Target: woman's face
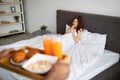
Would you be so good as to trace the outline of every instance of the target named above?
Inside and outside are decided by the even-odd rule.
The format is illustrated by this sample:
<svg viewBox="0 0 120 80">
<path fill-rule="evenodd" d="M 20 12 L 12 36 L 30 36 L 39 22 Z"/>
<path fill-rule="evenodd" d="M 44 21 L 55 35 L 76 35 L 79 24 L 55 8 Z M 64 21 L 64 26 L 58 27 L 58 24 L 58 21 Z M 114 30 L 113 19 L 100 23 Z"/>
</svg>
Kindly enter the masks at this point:
<svg viewBox="0 0 120 80">
<path fill-rule="evenodd" d="M 78 25 L 78 21 L 79 20 L 75 19 L 73 21 L 73 26 L 76 28 Z"/>
</svg>

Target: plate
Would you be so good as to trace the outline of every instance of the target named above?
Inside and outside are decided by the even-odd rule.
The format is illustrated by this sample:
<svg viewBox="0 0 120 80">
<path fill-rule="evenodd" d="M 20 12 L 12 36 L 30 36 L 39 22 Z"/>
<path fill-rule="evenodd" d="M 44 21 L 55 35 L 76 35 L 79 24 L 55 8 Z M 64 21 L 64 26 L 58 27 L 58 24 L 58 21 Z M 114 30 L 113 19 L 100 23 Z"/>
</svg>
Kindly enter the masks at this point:
<svg viewBox="0 0 120 80">
<path fill-rule="evenodd" d="M 24 62 L 18 63 L 14 62 L 12 58 L 10 58 L 10 63 L 17 66 L 21 66 L 22 64 L 26 62 L 26 60 L 22 61 Z"/>
<path fill-rule="evenodd" d="M 35 55 L 25 62 L 22 66 L 22 68 L 23 68 L 28 71 L 33 73 L 42 74 L 43 74 L 49 71 L 52 67 L 53 66 L 49 67 L 43 71 L 39 71 L 38 69 L 38 71 L 31 69 L 28 68 L 28 66 L 32 64 L 37 62 L 38 61 L 48 61 L 52 64 L 55 64 L 57 62 L 58 58 L 57 57 L 48 55 L 36 53 Z"/>
</svg>

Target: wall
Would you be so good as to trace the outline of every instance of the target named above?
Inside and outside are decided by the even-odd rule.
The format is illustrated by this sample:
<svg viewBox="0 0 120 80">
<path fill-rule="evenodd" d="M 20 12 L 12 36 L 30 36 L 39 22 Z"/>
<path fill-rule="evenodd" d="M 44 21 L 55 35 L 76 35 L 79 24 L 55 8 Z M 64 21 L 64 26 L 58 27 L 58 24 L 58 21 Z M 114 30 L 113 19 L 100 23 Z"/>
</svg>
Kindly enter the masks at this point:
<svg viewBox="0 0 120 80">
<path fill-rule="evenodd" d="M 44 24 L 48 26 L 48 31 L 49 29 L 52 33 L 56 33 L 56 10 L 59 9 L 75 11 L 92 13 L 108 15 L 115 16 L 119 16 L 120 18 L 120 9 L 119 9 L 120 7 L 119 2 L 120 4 L 120 0 L 25 0 L 25 6 L 26 20 L 27 30 L 30 32 L 32 32 L 39 29 L 40 26 Z"/>
</svg>

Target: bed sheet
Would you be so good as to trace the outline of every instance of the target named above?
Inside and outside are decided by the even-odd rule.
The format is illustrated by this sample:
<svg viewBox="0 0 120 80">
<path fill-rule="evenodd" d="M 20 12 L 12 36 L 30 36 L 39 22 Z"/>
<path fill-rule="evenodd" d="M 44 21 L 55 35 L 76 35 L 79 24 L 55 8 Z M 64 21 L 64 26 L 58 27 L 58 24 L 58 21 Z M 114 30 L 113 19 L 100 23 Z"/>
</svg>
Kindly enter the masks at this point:
<svg viewBox="0 0 120 80">
<path fill-rule="evenodd" d="M 80 77 L 76 80 L 89 80 L 96 76 L 98 74 L 102 72 L 110 67 L 119 61 L 119 54 L 108 50 L 105 50 L 104 53 L 98 62 L 87 68 L 81 76 L 80 74 Z"/>
</svg>

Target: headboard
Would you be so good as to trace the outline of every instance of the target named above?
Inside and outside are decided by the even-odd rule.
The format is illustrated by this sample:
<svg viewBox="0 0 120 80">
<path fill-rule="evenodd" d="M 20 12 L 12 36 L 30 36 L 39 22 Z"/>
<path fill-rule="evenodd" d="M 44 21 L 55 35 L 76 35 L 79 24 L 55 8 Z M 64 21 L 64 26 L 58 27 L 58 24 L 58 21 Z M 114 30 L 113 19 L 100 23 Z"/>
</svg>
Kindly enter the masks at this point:
<svg viewBox="0 0 120 80">
<path fill-rule="evenodd" d="M 82 16 L 82 20 L 83 22 L 84 28 L 92 32 L 100 33 L 103 34 L 107 34 L 107 36 L 106 49 L 116 52 L 120 53 L 120 17 L 107 16 L 103 15 L 94 14 L 79 12 L 68 11 L 62 10 L 57 10 L 57 33 L 60 34 L 64 34 L 65 32 L 65 30 L 66 24 L 70 24 L 72 19 L 76 16 Z"/>
</svg>

